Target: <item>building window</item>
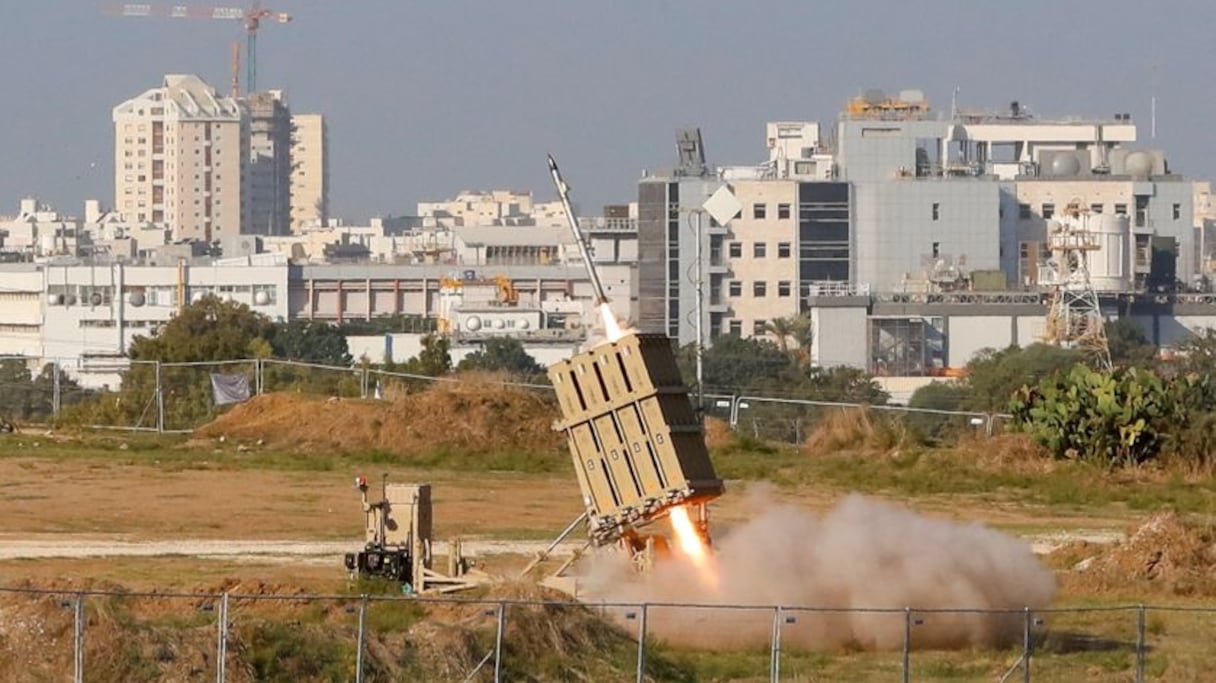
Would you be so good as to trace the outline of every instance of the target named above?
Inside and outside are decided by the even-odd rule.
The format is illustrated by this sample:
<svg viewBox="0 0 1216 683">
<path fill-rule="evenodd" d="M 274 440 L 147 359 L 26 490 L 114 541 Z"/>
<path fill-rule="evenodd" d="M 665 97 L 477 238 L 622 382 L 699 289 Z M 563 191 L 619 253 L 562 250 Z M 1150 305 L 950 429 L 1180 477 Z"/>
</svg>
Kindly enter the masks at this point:
<svg viewBox="0 0 1216 683">
<path fill-rule="evenodd" d="M 742 332 L 742 322 L 738 320 L 730 320 L 728 326 L 728 335 L 736 337 L 740 337 Z"/>
<path fill-rule="evenodd" d="M 789 297 L 791 294 L 791 281 L 779 281 L 777 291 L 779 297 Z"/>
<path fill-rule="evenodd" d="M 730 281 L 728 285 L 728 292 L 729 296 L 734 297 L 742 297 L 742 285 L 741 281 Z"/>
<path fill-rule="evenodd" d="M 777 254 L 778 258 L 791 258 L 792 247 L 790 242 L 779 242 L 778 245 Z"/>
<path fill-rule="evenodd" d="M 753 336 L 760 337 L 765 336 L 767 332 L 766 326 L 767 324 L 765 320 L 761 319 L 759 320 L 755 320 L 753 324 Z"/>
<path fill-rule="evenodd" d="M 1053 203 L 1045 203 L 1041 205 L 1041 213 L 1042 217 L 1046 220 L 1051 219 L 1054 215 L 1055 208 Z"/>
<path fill-rule="evenodd" d="M 932 205 L 932 220 L 936 221 L 940 219 L 940 203 L 934 202 Z"/>
<path fill-rule="evenodd" d="M 778 219 L 789 219 L 791 215 L 791 205 L 788 203 L 779 203 L 778 206 Z"/>
<path fill-rule="evenodd" d="M 1114 209 L 1116 215 L 1127 215 L 1127 204 L 1123 203 L 1116 203 Z"/>
<path fill-rule="evenodd" d="M 753 218 L 759 220 L 766 218 L 766 205 L 762 203 L 757 203 L 753 205 Z"/>
<path fill-rule="evenodd" d="M 742 250 L 742 246 L 740 242 L 730 242 L 728 245 L 728 253 L 730 258 L 741 258 Z"/>
<path fill-rule="evenodd" d="M 766 247 L 766 243 L 762 242 L 757 242 L 753 244 L 753 258 L 765 258 L 767 250 Z"/>
<path fill-rule="evenodd" d="M 1090 212 L 1093 214 L 1098 215 L 1102 214 L 1104 209 L 1104 205 L 1100 203 L 1095 203 L 1090 205 Z"/>
<path fill-rule="evenodd" d="M 767 294 L 767 286 L 766 281 L 755 281 L 753 284 L 753 296 L 757 298 L 764 298 Z"/>
<path fill-rule="evenodd" d="M 1024 220 L 1032 217 L 1030 205 L 1026 203 L 1019 203 L 1018 206 L 1019 214 L 1019 218 Z"/>
<path fill-rule="evenodd" d="M 1172 215 L 1174 220 L 1179 220 L 1181 217 L 1181 203 L 1174 203 L 1172 206 Z"/>
</svg>

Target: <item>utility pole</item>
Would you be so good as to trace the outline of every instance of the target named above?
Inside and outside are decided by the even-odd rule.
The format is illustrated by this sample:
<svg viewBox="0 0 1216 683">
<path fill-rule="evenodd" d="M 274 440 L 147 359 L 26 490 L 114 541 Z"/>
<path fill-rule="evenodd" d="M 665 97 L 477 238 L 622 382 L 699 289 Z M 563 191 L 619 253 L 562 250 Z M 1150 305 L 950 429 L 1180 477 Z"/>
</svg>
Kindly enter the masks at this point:
<svg viewBox="0 0 1216 683">
<path fill-rule="evenodd" d="M 704 331 L 703 327 L 704 285 L 706 266 L 703 260 L 703 249 L 704 237 L 702 229 L 702 216 L 703 210 L 698 208 L 695 212 L 695 231 L 696 245 L 695 256 L 697 269 L 695 283 L 696 300 L 695 313 L 696 319 L 695 323 L 696 335 L 695 348 L 698 413 L 704 413 L 704 371 L 703 367 L 704 351 Z"/>
</svg>

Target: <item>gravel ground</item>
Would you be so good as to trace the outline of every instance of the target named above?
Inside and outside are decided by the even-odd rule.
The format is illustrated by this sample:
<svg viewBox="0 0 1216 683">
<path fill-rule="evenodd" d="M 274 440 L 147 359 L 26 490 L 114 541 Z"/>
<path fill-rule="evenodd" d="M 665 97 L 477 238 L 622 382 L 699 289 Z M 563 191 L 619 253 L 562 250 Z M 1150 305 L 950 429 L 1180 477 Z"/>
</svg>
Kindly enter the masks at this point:
<svg viewBox="0 0 1216 683">
<path fill-rule="evenodd" d="M 358 548 L 358 542 L 341 542 L 223 540 L 128 541 L 95 537 L 56 536 L 52 538 L 0 538 L 0 560 L 54 558 L 187 556 L 208 559 L 245 559 L 264 562 L 297 562 L 303 558 L 331 562 Z M 1075 530 L 1026 537 L 1035 553 L 1046 554 L 1067 543 L 1081 541 L 1102 544 L 1114 543 L 1124 538 L 1120 532 Z M 533 555 L 544 550 L 549 544 L 544 541 L 472 540 L 462 541 L 465 556 L 474 557 L 509 554 Z M 567 541 L 557 546 L 552 554 L 558 557 L 567 557 L 582 545 L 582 541 Z M 435 542 L 433 552 L 439 556 L 447 553 L 447 542 Z"/>
</svg>

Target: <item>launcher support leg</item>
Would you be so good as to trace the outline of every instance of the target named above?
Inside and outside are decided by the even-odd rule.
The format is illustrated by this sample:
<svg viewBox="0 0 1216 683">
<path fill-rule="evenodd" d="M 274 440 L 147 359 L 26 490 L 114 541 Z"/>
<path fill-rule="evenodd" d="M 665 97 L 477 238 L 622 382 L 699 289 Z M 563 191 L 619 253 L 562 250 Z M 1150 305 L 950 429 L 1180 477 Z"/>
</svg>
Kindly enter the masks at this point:
<svg viewBox="0 0 1216 683">
<path fill-rule="evenodd" d="M 707 503 L 700 503 L 697 505 L 696 528 L 697 532 L 706 547 L 712 547 L 712 542 L 709 529 L 709 512 Z"/>
<path fill-rule="evenodd" d="M 559 544 L 563 541 L 583 522 L 587 519 L 588 515 L 585 510 L 569 524 L 550 544 L 546 549 L 538 554 L 520 573 L 520 577 L 524 577 L 538 565 L 546 559 Z"/>
</svg>

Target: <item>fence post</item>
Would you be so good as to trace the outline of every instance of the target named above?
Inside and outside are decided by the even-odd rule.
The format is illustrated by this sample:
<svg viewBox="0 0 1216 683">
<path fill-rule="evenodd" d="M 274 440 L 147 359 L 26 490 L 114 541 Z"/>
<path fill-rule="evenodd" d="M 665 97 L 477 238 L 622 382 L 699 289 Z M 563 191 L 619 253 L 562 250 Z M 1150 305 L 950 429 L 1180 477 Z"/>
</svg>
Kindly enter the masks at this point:
<svg viewBox="0 0 1216 683">
<path fill-rule="evenodd" d="M 57 359 L 52 362 L 53 378 L 52 405 L 52 416 L 57 416 L 60 410 L 61 402 L 61 391 L 60 374 L 61 370 L 58 358 Z"/>
<path fill-rule="evenodd" d="M 1142 604 L 1137 607 L 1137 633 L 1136 656 L 1136 664 L 1135 679 L 1136 683 L 1143 683 L 1145 671 L 1146 635 L 1146 607 Z"/>
<path fill-rule="evenodd" d="M 154 361 L 155 366 L 155 397 L 157 408 L 157 419 L 156 429 L 158 433 L 163 433 L 164 429 L 164 409 L 161 366 L 161 361 Z"/>
<path fill-rule="evenodd" d="M 995 422 L 996 416 L 993 414 L 988 414 L 986 424 L 986 438 L 992 438 L 994 434 Z"/>
<path fill-rule="evenodd" d="M 642 603 L 640 611 L 639 622 L 638 639 L 637 643 L 638 649 L 636 679 L 636 683 L 644 683 L 645 671 L 645 642 L 647 630 L 647 621 L 648 603 Z"/>
<path fill-rule="evenodd" d="M 263 386 L 264 360 L 261 358 L 255 358 L 255 390 L 257 395 L 261 395 L 263 392 Z"/>
<path fill-rule="evenodd" d="M 366 614 L 368 606 L 368 594 L 362 594 L 358 615 L 356 664 L 355 683 L 362 683 L 364 674 L 364 661 L 366 630 Z"/>
<path fill-rule="evenodd" d="M 1031 616 L 1030 607 L 1024 608 L 1024 621 L 1023 644 L 1024 648 L 1023 657 L 1023 679 L 1024 683 L 1030 683 L 1031 679 L 1031 651 L 1032 647 L 1031 628 Z"/>
<path fill-rule="evenodd" d="M 84 595 L 77 594 L 74 604 L 74 614 L 73 631 L 74 635 L 73 650 L 74 654 L 73 677 L 74 683 L 83 683 L 84 677 L 84 630 L 85 626 L 84 611 Z"/>
<path fill-rule="evenodd" d="M 502 677 L 502 648 L 505 624 L 505 614 L 506 602 L 500 602 L 498 606 L 495 643 L 494 648 L 494 656 L 495 662 L 494 675 L 493 679 L 495 683 L 501 683 Z"/>
<path fill-rule="evenodd" d="M 910 679 L 910 656 L 912 623 L 911 618 L 911 611 L 910 607 L 905 607 L 904 612 L 904 631 L 902 661 L 902 679 L 903 683 L 909 683 Z"/>
<path fill-rule="evenodd" d="M 736 429 L 738 424 L 740 396 L 736 395 L 732 397 L 729 421 L 729 426 L 732 431 Z"/>
<path fill-rule="evenodd" d="M 217 622 L 217 683 L 224 683 L 226 676 L 226 657 L 228 621 L 228 593 L 226 592 L 221 596 Z"/>
<path fill-rule="evenodd" d="M 772 630 L 771 660 L 770 663 L 770 682 L 777 683 L 780 679 L 780 666 L 781 632 L 782 607 L 778 605 L 774 609 L 774 618 Z"/>
</svg>

